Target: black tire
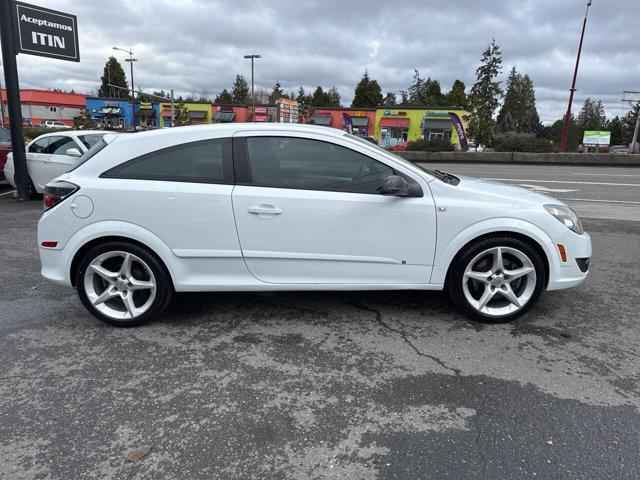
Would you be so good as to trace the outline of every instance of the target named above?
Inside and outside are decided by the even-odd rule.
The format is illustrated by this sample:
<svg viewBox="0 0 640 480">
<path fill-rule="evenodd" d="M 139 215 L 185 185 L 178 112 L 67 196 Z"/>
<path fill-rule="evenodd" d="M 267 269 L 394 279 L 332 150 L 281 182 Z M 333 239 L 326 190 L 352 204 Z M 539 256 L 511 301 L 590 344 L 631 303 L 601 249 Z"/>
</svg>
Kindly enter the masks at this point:
<svg viewBox="0 0 640 480">
<path fill-rule="evenodd" d="M 81 260 L 75 278 L 76 286 L 80 299 L 89 312 L 100 320 L 108 324 L 119 327 L 135 327 L 153 321 L 161 315 L 170 302 L 174 292 L 172 280 L 165 266 L 157 256 L 148 250 L 132 243 L 121 241 L 115 241 L 98 245 L 87 252 Z M 133 318 L 125 319 L 114 319 L 97 310 L 87 296 L 84 279 L 86 271 L 92 261 L 101 255 L 113 251 L 121 251 L 130 253 L 138 257 L 146 263 L 153 273 L 156 283 L 155 298 L 149 308 L 143 313 Z"/>
<path fill-rule="evenodd" d="M 493 237 L 487 237 L 466 246 L 457 256 L 450 267 L 445 287 L 452 301 L 461 312 L 475 320 L 485 323 L 507 323 L 523 315 L 535 304 L 543 290 L 546 283 L 546 274 L 544 264 L 544 260 L 539 252 L 527 242 L 517 238 L 506 236 L 497 236 Z M 515 249 L 527 256 L 533 265 L 536 274 L 535 287 L 528 301 L 518 310 L 512 313 L 499 316 L 489 315 L 479 311 L 470 303 L 464 293 L 463 284 L 465 269 L 470 262 L 484 251 L 496 247 L 503 247 Z"/>
<path fill-rule="evenodd" d="M 38 193 L 32 181 L 31 177 L 28 177 L 28 181 L 27 186 L 28 196 L 30 200 L 36 200 L 41 198 L 41 194 Z"/>
</svg>

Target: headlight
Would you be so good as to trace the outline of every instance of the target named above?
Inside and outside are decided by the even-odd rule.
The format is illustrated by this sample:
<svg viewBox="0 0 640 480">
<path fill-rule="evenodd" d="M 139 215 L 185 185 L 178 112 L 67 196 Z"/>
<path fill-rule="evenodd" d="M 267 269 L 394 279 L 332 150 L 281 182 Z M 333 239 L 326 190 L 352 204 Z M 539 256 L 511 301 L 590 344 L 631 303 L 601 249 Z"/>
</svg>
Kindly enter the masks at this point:
<svg viewBox="0 0 640 480">
<path fill-rule="evenodd" d="M 571 230 L 580 235 L 585 233 L 578 215 L 570 208 L 563 205 L 544 205 L 544 208 L 559 221 Z"/>
</svg>

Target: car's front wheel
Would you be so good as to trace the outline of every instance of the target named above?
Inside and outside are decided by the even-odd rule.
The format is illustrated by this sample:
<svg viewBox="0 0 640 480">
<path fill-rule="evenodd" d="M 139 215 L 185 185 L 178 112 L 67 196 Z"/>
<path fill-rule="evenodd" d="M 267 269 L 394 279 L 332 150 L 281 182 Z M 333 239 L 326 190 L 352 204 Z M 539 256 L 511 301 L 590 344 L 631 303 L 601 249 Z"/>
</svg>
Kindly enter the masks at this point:
<svg viewBox="0 0 640 480">
<path fill-rule="evenodd" d="M 99 319 L 112 325 L 123 327 L 138 326 L 159 316 L 169 303 L 173 292 L 172 282 L 166 269 L 157 257 L 140 246 L 124 242 L 109 242 L 97 246 L 88 251 L 82 259 L 76 274 L 76 285 L 80 299 L 88 310 Z"/>
<path fill-rule="evenodd" d="M 507 237 L 488 237 L 468 246 L 460 253 L 452 265 L 447 283 L 447 289 L 453 301 L 464 313 L 477 320 L 488 323 L 499 323 L 508 322 L 526 313 L 538 299 L 545 285 L 545 272 L 543 260 L 539 252 L 528 243 L 517 238 Z"/>
</svg>

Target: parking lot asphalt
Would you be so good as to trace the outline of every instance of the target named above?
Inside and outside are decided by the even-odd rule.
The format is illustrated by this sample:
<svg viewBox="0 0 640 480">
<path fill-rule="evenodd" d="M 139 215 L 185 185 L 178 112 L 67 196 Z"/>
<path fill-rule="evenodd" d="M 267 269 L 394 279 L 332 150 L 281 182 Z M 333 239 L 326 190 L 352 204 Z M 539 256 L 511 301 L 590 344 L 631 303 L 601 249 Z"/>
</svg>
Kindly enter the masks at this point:
<svg viewBox="0 0 640 480">
<path fill-rule="evenodd" d="M 640 222 L 585 217 L 584 224 L 595 242 L 591 273 L 586 283 L 573 290 L 546 293 L 527 316 L 509 325 L 482 325 L 463 318 L 440 292 L 359 292 L 179 294 L 166 315 L 145 327 L 123 330 L 102 325 L 85 311 L 73 290 L 50 284 L 40 277 L 35 234 L 40 202 L 19 203 L 7 194 L 0 199 L 0 479 L 146 478 L 201 479 L 371 479 L 461 479 L 474 478 L 614 479 L 637 478 L 640 467 L 640 314 Z M 127 453 L 143 446 L 151 450 L 141 461 L 128 462 Z"/>
</svg>

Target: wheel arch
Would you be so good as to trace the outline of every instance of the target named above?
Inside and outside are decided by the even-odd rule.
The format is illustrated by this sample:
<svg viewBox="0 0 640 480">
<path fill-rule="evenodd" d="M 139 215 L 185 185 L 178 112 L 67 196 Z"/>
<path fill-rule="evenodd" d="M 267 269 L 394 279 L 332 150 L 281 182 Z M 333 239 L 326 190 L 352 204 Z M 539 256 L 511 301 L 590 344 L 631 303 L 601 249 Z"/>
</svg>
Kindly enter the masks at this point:
<svg viewBox="0 0 640 480">
<path fill-rule="evenodd" d="M 167 244 L 158 236 L 140 226 L 126 222 L 114 221 L 104 221 L 91 224 L 77 231 L 64 245 L 64 250 L 69 252 L 65 255 L 65 270 L 68 277 L 68 284 L 75 286 L 75 275 L 81 256 L 91 248 L 101 243 L 112 241 L 120 241 L 132 243 L 143 248 L 156 257 L 169 274 L 174 287 L 181 272 L 179 267 L 172 263 L 174 254 Z"/>
<path fill-rule="evenodd" d="M 75 253 L 71 262 L 69 274 L 72 286 L 76 288 L 76 274 L 82 259 L 86 253 L 96 246 L 106 243 L 113 242 L 123 242 L 132 244 L 142 248 L 155 257 L 165 269 L 172 281 L 172 288 L 173 286 L 173 279 L 170 271 L 165 261 L 154 250 L 144 243 L 129 237 L 118 235 L 107 235 L 101 237 L 93 238 L 82 245 Z"/>
<path fill-rule="evenodd" d="M 439 256 L 442 260 L 435 264 L 431 278 L 431 283 L 445 285 L 452 266 L 462 251 L 470 245 L 481 240 L 492 237 L 512 237 L 525 242 L 537 251 L 541 256 L 545 270 L 545 289 L 553 273 L 554 264 L 551 250 L 552 240 L 546 233 L 537 226 L 521 220 L 504 223 L 504 219 L 491 219 L 493 220 L 470 226 L 461 232 L 449 241 Z"/>
</svg>

